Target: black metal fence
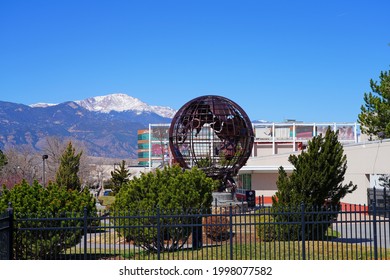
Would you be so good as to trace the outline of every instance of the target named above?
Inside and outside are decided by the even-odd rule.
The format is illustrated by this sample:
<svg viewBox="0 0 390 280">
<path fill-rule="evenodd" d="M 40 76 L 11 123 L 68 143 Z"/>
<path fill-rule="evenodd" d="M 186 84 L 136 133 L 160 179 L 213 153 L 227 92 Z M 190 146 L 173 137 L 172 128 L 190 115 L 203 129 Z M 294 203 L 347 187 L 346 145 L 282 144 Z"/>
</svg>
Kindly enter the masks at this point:
<svg viewBox="0 0 390 280">
<path fill-rule="evenodd" d="M 139 213 L 74 213 L 69 213 L 55 216 L 39 214 L 25 214 L 13 213 L 12 208 L 0 217 L 0 259 L 100 259 L 177 260 L 300 260 L 308 259 L 331 260 L 390 259 L 390 233 L 389 208 L 376 208 L 375 199 L 370 206 L 356 205 L 341 209 L 308 208 L 303 205 L 296 209 L 278 209 L 257 207 L 242 211 L 243 207 L 234 205 L 209 209 L 205 211 L 164 211 L 160 209 Z"/>
<path fill-rule="evenodd" d="M 373 206 L 371 205 L 375 202 L 375 210 L 382 210 L 389 209 L 390 207 L 390 190 L 386 188 L 376 189 L 378 188 L 369 188 L 371 189 L 367 189 L 367 196 L 368 206 Z M 386 215 L 386 213 L 388 218 L 389 213 L 385 211 L 381 214 Z M 370 207 L 370 209 L 374 209 L 373 207 Z"/>
<path fill-rule="evenodd" d="M 12 242 L 13 244 L 12 235 L 13 230 L 12 223 L 13 219 L 12 218 L 12 211 L 10 208 L 6 213 L 0 214 L 0 260 L 3 259 L 12 259 Z"/>
</svg>

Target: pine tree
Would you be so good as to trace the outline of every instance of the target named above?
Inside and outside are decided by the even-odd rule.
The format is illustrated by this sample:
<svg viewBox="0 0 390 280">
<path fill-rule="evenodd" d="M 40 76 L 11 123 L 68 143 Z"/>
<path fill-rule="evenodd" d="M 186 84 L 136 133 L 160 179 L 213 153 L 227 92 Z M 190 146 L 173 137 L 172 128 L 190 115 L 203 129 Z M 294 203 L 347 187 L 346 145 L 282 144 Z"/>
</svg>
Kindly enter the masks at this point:
<svg viewBox="0 0 390 280">
<path fill-rule="evenodd" d="M 358 187 L 351 182 L 343 186 L 344 177 L 347 167 L 347 160 L 343 150 L 343 146 L 338 140 L 338 133 L 328 129 L 324 137 L 321 134 L 313 138 L 308 144 L 308 150 L 298 155 L 290 155 L 289 161 L 294 167 L 292 174 L 288 177 L 283 167 L 279 167 L 279 175 L 277 183 L 278 189 L 274 201 L 275 205 L 293 206 L 297 206 L 303 203 L 309 206 L 321 206 L 326 203 L 334 206 L 338 205 L 340 201 L 345 195 L 354 191 Z"/>
<path fill-rule="evenodd" d="M 358 116 L 358 121 L 361 125 L 361 131 L 369 135 L 371 140 L 375 136 L 379 138 L 390 138 L 390 72 L 384 71 L 380 72 L 380 83 L 374 82 L 371 78 L 370 85 L 372 92 L 364 94 L 364 100 L 365 104 L 361 106 L 361 112 Z"/>
<path fill-rule="evenodd" d="M 80 158 L 83 152 L 79 152 L 76 156 L 75 149 L 70 141 L 68 145 L 61 157 L 60 165 L 57 171 L 56 176 L 56 181 L 57 185 L 61 187 L 65 187 L 69 190 L 81 190 L 81 185 L 80 180 L 78 176 L 80 162 Z"/>
<path fill-rule="evenodd" d="M 131 175 L 129 171 L 126 167 L 126 162 L 127 161 L 123 160 L 122 161 L 118 168 L 115 168 L 114 171 L 111 171 L 111 177 L 112 189 L 114 193 L 115 194 L 119 192 L 121 187 L 123 184 L 128 182 L 129 180 L 129 176 Z"/>
<path fill-rule="evenodd" d="M 282 166 L 279 169 L 279 176 L 277 182 L 278 190 L 273 198 L 273 207 L 274 211 L 278 211 L 283 208 L 287 207 L 297 214 L 275 215 L 275 220 L 281 224 L 277 232 L 273 233 L 272 236 L 276 236 L 279 240 L 288 239 L 290 240 L 302 238 L 302 233 L 305 232 L 305 239 L 315 239 L 322 238 L 333 221 L 337 216 L 337 211 L 340 201 L 346 194 L 351 193 L 358 187 L 351 182 L 343 185 L 344 177 L 347 167 L 347 160 L 341 144 L 338 140 L 338 131 L 334 132 L 329 127 L 324 137 L 321 134 L 313 138 L 308 144 L 308 150 L 298 155 L 290 155 L 289 162 L 295 167 L 292 173 L 289 177 Z M 305 214 L 304 219 L 308 222 L 302 232 L 301 225 L 302 214 L 301 209 L 302 204 L 305 208 L 303 209 L 311 214 Z M 321 221 L 321 223 L 312 225 L 310 221 Z M 330 212 L 327 210 L 334 210 Z"/>
</svg>

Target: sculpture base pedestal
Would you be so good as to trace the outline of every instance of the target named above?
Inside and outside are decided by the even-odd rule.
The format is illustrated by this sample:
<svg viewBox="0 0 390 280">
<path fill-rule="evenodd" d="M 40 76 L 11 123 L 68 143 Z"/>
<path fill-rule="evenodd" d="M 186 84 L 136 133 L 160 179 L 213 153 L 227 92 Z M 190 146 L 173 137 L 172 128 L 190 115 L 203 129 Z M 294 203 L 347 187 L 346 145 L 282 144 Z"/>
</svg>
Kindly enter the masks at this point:
<svg viewBox="0 0 390 280">
<path fill-rule="evenodd" d="M 235 196 L 231 193 L 227 192 L 213 192 L 212 195 L 213 199 L 212 206 L 215 207 L 228 207 L 232 206 L 235 212 L 239 211 L 240 212 L 244 212 L 248 210 L 247 202 L 242 202 L 237 200 Z"/>
</svg>

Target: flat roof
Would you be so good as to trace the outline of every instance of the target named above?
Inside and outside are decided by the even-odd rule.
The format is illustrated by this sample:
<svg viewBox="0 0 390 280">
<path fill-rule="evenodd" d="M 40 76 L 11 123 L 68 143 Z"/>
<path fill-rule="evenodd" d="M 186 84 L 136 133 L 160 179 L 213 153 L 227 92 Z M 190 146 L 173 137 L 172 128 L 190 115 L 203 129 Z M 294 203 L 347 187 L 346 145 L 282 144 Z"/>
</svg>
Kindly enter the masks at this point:
<svg viewBox="0 0 390 280">
<path fill-rule="evenodd" d="M 277 173 L 279 169 L 280 166 L 244 166 L 240 169 L 239 173 L 247 173 L 251 172 L 256 173 Z M 283 166 L 284 170 L 287 172 L 292 172 L 294 168 L 295 167 L 288 165 L 290 166 Z"/>
</svg>

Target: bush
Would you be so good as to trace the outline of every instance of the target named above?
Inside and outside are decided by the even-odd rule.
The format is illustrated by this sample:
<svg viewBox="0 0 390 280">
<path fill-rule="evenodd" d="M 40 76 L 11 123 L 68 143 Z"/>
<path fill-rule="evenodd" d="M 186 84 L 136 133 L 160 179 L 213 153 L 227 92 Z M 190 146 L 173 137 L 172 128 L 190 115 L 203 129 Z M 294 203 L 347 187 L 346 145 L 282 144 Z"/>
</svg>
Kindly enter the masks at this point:
<svg viewBox="0 0 390 280">
<path fill-rule="evenodd" d="M 300 207 L 274 207 L 261 210 L 258 220 L 258 236 L 263 241 L 283 241 L 302 240 L 304 236 L 305 240 L 325 240 L 328 229 L 337 217 L 339 209 L 338 207 L 325 207 L 306 207 L 303 209 Z M 304 222 L 304 228 L 302 227 L 303 223 Z"/>
<path fill-rule="evenodd" d="M 139 177 L 135 178 L 122 186 L 111 208 L 115 212 L 120 212 L 134 217 L 127 219 L 117 219 L 115 224 L 123 227 L 118 232 L 128 240 L 132 240 L 148 250 L 173 250 L 178 248 L 186 242 L 192 230 L 188 225 L 196 221 L 196 212 L 200 209 L 209 209 L 212 201 L 212 191 L 216 189 L 218 183 L 205 175 L 205 173 L 196 168 L 184 171 L 177 165 L 170 167 L 166 167 L 162 170 L 157 169 L 156 171 L 143 174 Z M 185 213 L 189 215 L 176 215 Z"/>
<path fill-rule="evenodd" d="M 226 211 L 218 211 L 221 213 L 212 213 L 214 214 L 205 218 L 203 224 L 205 228 L 205 232 L 207 237 L 214 241 L 224 241 L 229 239 L 230 235 L 230 220 L 227 216 Z"/>
<path fill-rule="evenodd" d="M 276 239 L 276 234 L 275 221 L 272 213 L 272 209 L 267 208 L 260 210 L 260 211 L 257 222 L 257 232 L 259 237 L 261 241 L 269 242 L 270 241 L 275 241 Z"/>
<path fill-rule="evenodd" d="M 81 239 L 82 235 L 83 220 L 71 219 L 51 219 L 46 220 L 45 218 L 64 218 L 69 217 L 70 213 L 74 217 L 81 217 L 85 206 L 90 215 L 96 215 L 95 199 L 91 196 L 87 190 L 80 192 L 60 187 L 54 184 L 49 184 L 45 189 L 36 182 L 31 185 L 24 181 L 20 184 L 15 186 L 10 191 L 4 188 L 0 197 L 0 213 L 6 210 L 10 202 L 13 209 L 15 221 L 13 225 L 17 228 L 35 228 L 43 230 L 19 230 L 15 235 L 13 247 L 15 256 L 25 259 L 44 259 L 59 253 L 79 243 Z M 68 230 L 44 230 L 44 228 L 67 228 L 70 227 L 76 227 L 76 229 Z"/>
</svg>

